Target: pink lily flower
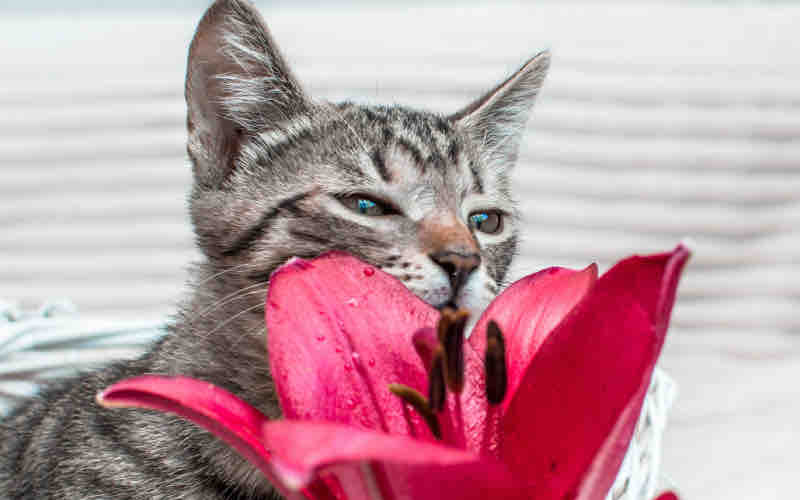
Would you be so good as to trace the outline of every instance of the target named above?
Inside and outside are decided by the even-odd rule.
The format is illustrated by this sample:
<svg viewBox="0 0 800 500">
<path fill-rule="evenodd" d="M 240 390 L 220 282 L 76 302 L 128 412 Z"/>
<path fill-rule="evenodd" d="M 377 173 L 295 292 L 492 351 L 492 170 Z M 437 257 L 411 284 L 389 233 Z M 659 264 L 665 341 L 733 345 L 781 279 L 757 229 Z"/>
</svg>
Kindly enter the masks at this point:
<svg viewBox="0 0 800 500">
<path fill-rule="evenodd" d="M 464 499 L 605 499 L 630 442 L 667 329 L 680 273 L 690 253 L 682 245 L 669 253 L 624 259 L 598 279 L 596 265 L 579 271 L 550 267 L 510 285 L 484 312 L 466 343 L 463 339 L 464 313 L 447 310 L 440 313 L 409 292 L 398 280 L 346 254 L 330 253 L 309 262 L 295 258 L 272 275 L 266 309 L 269 358 L 285 420 L 271 421 L 243 401 L 215 386 L 188 378 L 147 376 L 121 381 L 100 394 L 97 401 L 107 406 L 138 406 L 176 413 L 218 435 L 259 468 L 286 498 L 341 499 L 459 498 Z M 658 499 L 677 499 L 670 492 Z"/>
</svg>

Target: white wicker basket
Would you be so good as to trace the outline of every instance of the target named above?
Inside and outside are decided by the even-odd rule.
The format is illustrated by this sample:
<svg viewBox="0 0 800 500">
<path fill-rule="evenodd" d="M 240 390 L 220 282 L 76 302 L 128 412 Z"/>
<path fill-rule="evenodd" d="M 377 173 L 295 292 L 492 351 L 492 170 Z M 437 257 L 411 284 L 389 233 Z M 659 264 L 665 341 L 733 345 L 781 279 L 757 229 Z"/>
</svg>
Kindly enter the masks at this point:
<svg viewBox="0 0 800 500">
<path fill-rule="evenodd" d="M 122 321 L 110 319 L 83 317 L 75 313 L 75 307 L 68 301 L 48 301 L 36 311 L 23 312 L 12 303 L 0 301 L 0 417 L 20 401 L 35 394 L 42 383 L 104 364 L 117 359 L 133 358 L 143 352 L 147 345 L 164 334 L 164 320 Z M 660 465 L 662 438 L 669 410 L 676 394 L 676 386 L 672 379 L 661 370 L 656 369 L 631 443 L 614 484 L 605 500 L 651 500 L 660 486 Z"/>
<path fill-rule="evenodd" d="M 110 318 L 80 316 L 69 300 L 48 301 L 35 311 L 22 311 L 12 302 L 0 300 L 0 417 L 20 401 L 35 394 L 42 383 L 106 364 L 110 361 L 135 357 L 142 353 L 147 345 L 164 334 L 164 321 L 159 319 L 121 322 Z"/>
</svg>

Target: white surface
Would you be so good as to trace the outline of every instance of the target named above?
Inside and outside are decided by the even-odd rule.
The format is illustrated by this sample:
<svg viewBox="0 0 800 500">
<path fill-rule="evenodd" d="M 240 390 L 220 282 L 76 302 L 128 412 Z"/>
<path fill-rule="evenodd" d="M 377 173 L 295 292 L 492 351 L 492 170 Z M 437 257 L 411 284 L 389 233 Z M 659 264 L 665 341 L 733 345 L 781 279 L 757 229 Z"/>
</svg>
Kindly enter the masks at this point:
<svg viewBox="0 0 800 500">
<path fill-rule="evenodd" d="M 263 11 L 299 78 L 319 97 L 405 103 L 452 112 L 544 47 L 553 49 L 553 69 L 536 109 L 517 173 L 526 228 L 516 275 L 552 264 L 582 266 L 597 259 L 603 268 L 629 253 L 666 250 L 686 236 L 694 241 L 695 254 L 683 280 L 663 363 L 681 388 L 665 442 L 664 468 L 687 499 L 793 499 L 800 416 L 800 265 L 800 36 L 796 30 L 800 9 L 788 7 L 691 7 L 630 4 L 581 5 L 575 3 L 471 9 L 377 10 L 366 8 Z M 0 23 L 0 174 L 0 297 L 13 297 L 34 305 L 46 297 L 71 296 L 83 312 L 122 317 L 159 317 L 171 312 L 183 289 L 185 265 L 196 255 L 184 205 L 191 175 L 184 154 L 183 76 L 187 45 L 200 11 L 185 13 L 90 15 L 52 18 L 4 16 Z"/>
</svg>

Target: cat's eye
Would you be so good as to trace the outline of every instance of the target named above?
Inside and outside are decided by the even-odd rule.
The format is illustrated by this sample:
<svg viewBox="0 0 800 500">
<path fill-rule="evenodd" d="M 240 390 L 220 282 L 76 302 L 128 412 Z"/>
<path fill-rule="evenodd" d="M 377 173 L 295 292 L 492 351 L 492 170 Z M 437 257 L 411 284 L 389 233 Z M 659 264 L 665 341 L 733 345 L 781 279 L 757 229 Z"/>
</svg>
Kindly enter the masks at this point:
<svg viewBox="0 0 800 500">
<path fill-rule="evenodd" d="M 483 211 L 472 213 L 469 217 L 469 224 L 473 229 L 489 234 L 497 234 L 502 230 L 503 224 L 503 218 L 502 214 L 496 211 Z"/>
<path fill-rule="evenodd" d="M 364 215 L 373 216 L 389 215 L 395 213 L 395 210 L 386 204 L 361 195 L 353 195 L 341 197 L 340 200 L 345 206 L 356 212 Z"/>
</svg>

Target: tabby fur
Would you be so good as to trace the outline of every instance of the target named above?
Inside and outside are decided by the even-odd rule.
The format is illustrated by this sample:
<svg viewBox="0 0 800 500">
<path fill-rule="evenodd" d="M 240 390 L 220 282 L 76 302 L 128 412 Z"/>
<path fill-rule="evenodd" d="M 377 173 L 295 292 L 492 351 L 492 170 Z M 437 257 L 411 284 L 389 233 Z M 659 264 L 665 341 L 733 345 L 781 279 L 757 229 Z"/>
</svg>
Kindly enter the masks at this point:
<svg viewBox="0 0 800 500">
<path fill-rule="evenodd" d="M 314 100 L 305 93 L 276 46 L 258 12 L 245 0 L 219 0 L 211 6 L 199 24 L 189 52 L 186 86 L 188 149 L 194 173 L 189 209 L 202 259 L 193 266 L 188 295 L 170 324 L 168 334 L 139 359 L 121 362 L 47 387 L 40 396 L 16 408 L 0 427 L 0 498 L 6 500 L 150 499 L 191 500 L 272 498 L 275 494 L 259 472 L 207 432 L 171 416 L 139 409 L 105 410 L 94 403 L 97 392 L 123 378 L 149 373 L 180 374 L 210 381 L 245 399 L 270 417 L 281 416 L 265 355 L 264 299 L 271 271 L 292 256 L 311 258 L 332 248 L 347 251 L 402 280 L 409 289 L 435 307 L 453 303 L 479 313 L 503 286 L 517 243 L 517 218 L 509 176 L 533 102 L 541 87 L 550 60 L 547 53 L 538 54 L 506 80 L 457 113 L 448 116 L 396 106 L 371 106 Z M 475 211 L 502 213 L 502 227 L 494 234 L 481 233 L 469 221 Z M 362 212 L 359 199 L 374 202 L 380 214 Z"/>
</svg>

